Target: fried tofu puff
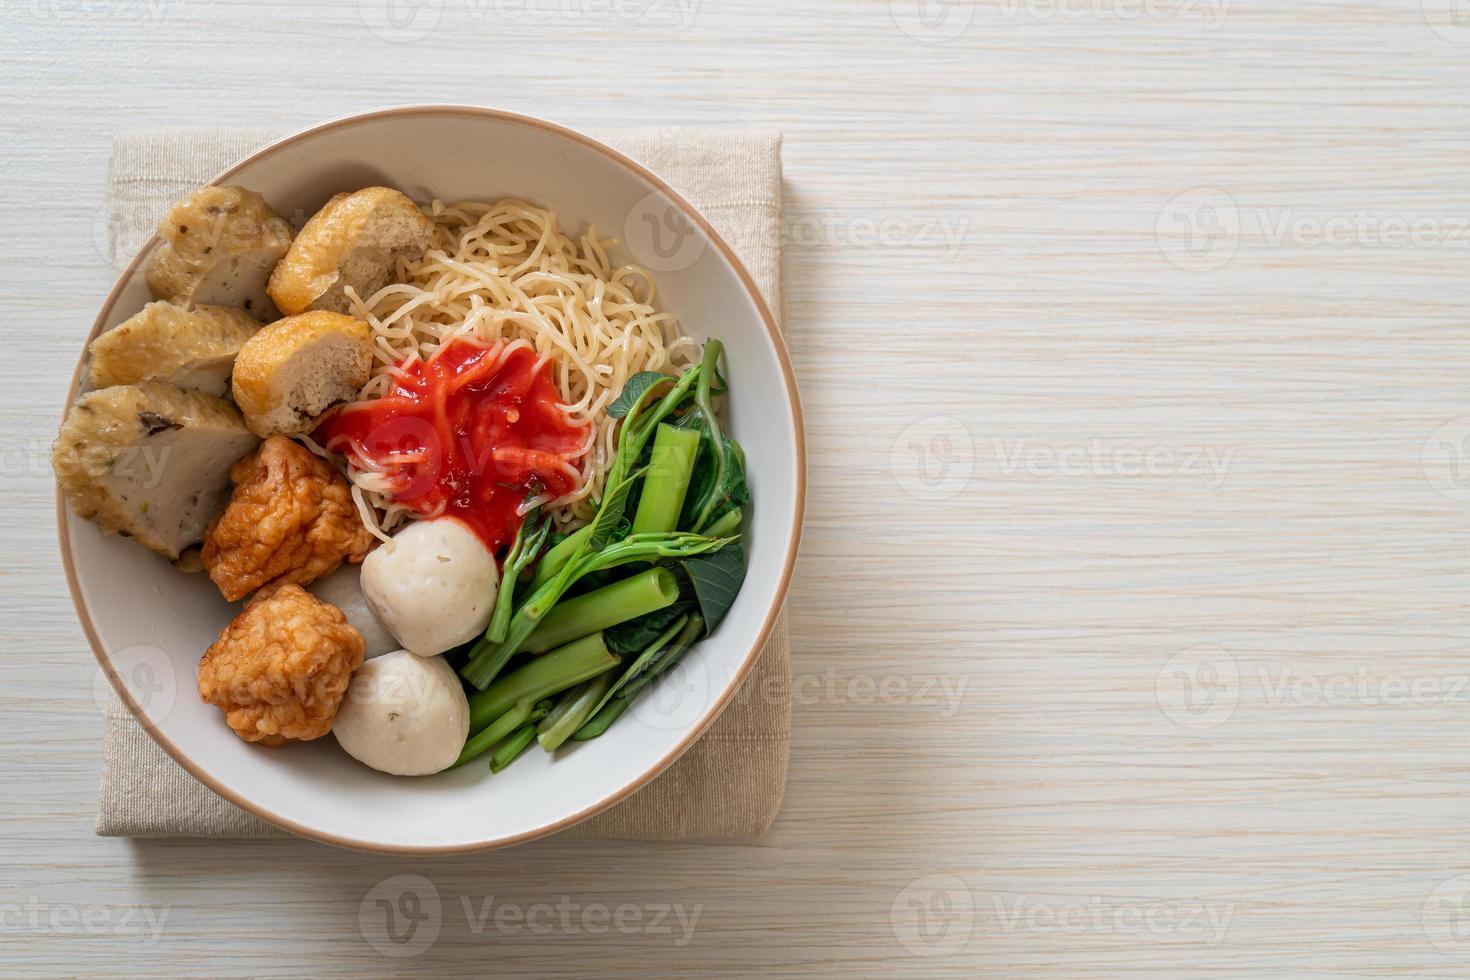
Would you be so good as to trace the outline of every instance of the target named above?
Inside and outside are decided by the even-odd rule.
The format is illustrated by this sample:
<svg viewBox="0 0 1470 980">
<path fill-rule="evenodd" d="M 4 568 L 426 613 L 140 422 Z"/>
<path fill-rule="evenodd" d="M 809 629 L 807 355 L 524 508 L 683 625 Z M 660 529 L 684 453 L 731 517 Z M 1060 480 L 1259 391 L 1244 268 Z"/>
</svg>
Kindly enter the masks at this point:
<svg viewBox="0 0 1470 980">
<path fill-rule="evenodd" d="M 91 344 L 90 381 L 97 388 L 155 380 L 221 397 L 229 392 L 232 369 L 240 349 L 260 327 L 260 323 L 241 309 L 216 306 L 199 306 L 192 310 L 161 301 L 150 302 L 137 314 L 96 338 Z"/>
<path fill-rule="evenodd" d="M 231 467 L 229 475 L 235 486 L 228 505 L 205 533 L 202 561 L 226 600 L 235 601 L 270 584 L 294 583 L 304 585 L 337 569 L 345 561 L 362 562 L 377 539 L 362 525 L 346 480 L 331 465 L 288 438 L 276 436 L 265 441 L 260 448 Z"/>
<path fill-rule="evenodd" d="M 436 227 L 408 197 L 394 189 L 371 186 L 355 192 L 337 194 L 305 224 L 270 277 L 269 292 L 277 307 L 286 315 L 316 310 L 350 313 L 350 303 L 345 290 L 349 285 L 364 301 L 392 280 L 399 258 L 415 261 L 436 241 Z"/>
<path fill-rule="evenodd" d="M 277 313 L 265 287 L 272 272 L 293 241 L 290 224 L 270 207 L 259 193 L 235 186 L 206 186 L 175 203 L 157 229 L 164 243 L 153 253 L 146 271 L 146 282 L 156 298 L 189 308 L 202 304 L 239 308 L 261 321 L 275 320 Z"/>
<path fill-rule="evenodd" d="M 290 741 L 309 741 L 329 733 L 354 671 L 363 663 L 364 640 L 336 607 L 323 603 L 296 585 L 276 586 L 252 601 L 221 633 L 200 659 L 197 687 L 202 701 L 220 707 L 230 728 L 243 740 L 276 748 Z"/>
<path fill-rule="evenodd" d="M 53 469 L 76 514 L 97 523 L 105 533 L 129 536 L 171 560 L 178 560 L 184 551 L 199 543 L 211 518 L 220 511 L 229 495 L 228 468 L 259 443 L 233 406 L 221 399 L 155 382 L 93 390 L 81 398 L 68 413 L 53 448 Z"/>
</svg>

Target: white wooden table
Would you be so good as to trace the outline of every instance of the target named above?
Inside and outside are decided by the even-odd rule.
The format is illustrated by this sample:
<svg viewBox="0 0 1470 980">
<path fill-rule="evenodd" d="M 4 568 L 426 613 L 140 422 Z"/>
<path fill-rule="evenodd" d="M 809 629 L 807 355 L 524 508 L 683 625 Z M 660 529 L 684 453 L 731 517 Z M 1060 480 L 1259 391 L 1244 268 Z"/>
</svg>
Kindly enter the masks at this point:
<svg viewBox="0 0 1470 980">
<path fill-rule="evenodd" d="M 1004 0 L 980 3 L 591 0 L 406 0 L 389 21 L 386 1 L 16 0 L 0 12 L 0 282 L 4 282 L 0 623 L 0 974 L 354 975 L 413 972 L 612 976 L 648 973 L 1061 976 L 1458 976 L 1470 969 L 1470 268 L 1470 8 L 1455 0 Z M 779 127 L 787 133 L 786 322 L 807 408 L 812 480 L 807 536 L 790 606 L 798 698 L 788 801 L 769 839 L 742 845 L 635 846 L 551 841 L 482 856 L 420 861 L 366 856 L 303 843 L 99 841 L 91 835 L 100 752 L 94 671 L 57 566 L 48 454 L 66 379 L 107 281 L 97 239 L 110 137 L 126 127 L 232 123 L 290 128 L 349 111 L 408 101 L 478 101 L 585 127 L 671 124 Z M 403 873 L 429 876 L 443 901 L 438 940 L 414 958 L 387 959 L 364 938 L 357 915 L 378 882 Z"/>
</svg>

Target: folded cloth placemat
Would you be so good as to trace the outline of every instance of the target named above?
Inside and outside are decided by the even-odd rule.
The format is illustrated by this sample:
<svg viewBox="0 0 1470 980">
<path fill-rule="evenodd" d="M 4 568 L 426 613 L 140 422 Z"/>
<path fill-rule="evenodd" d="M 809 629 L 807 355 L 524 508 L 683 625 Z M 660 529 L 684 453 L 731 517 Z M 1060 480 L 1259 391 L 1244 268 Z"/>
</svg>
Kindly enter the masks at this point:
<svg viewBox="0 0 1470 980">
<path fill-rule="evenodd" d="M 783 612 L 751 676 L 711 729 L 665 772 L 634 796 L 564 832 L 569 837 L 654 840 L 729 839 L 754 837 L 766 832 L 779 808 L 786 779 L 790 724 L 790 660 Z M 779 311 L 780 136 L 771 133 L 661 129 L 599 133 L 594 136 L 650 167 L 701 210 L 740 255 L 773 309 Z M 175 763 L 146 735 L 114 695 L 107 718 L 97 833 L 101 836 L 267 838 L 292 836 L 221 799 Z M 115 140 L 110 171 L 110 260 L 115 275 L 149 235 L 170 204 L 278 134 L 263 130 L 197 129 L 131 133 Z"/>
</svg>

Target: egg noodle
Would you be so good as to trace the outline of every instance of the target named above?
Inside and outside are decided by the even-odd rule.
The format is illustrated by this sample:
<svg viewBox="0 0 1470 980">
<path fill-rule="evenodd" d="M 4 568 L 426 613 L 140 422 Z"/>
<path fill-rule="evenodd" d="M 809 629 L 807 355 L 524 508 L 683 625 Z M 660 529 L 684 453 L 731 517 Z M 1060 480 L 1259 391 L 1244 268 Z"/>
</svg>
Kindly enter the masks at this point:
<svg viewBox="0 0 1470 980">
<path fill-rule="evenodd" d="M 580 477 L 578 489 L 555 500 L 532 500 L 523 509 L 544 503 L 561 528 L 591 519 L 616 447 L 615 423 L 604 411 L 630 377 L 643 370 L 677 373 L 700 359 L 696 342 L 679 334 L 675 319 L 654 307 L 656 286 L 648 271 L 633 265 L 614 266 L 607 252 L 617 241 L 598 237 L 593 226 L 575 241 L 560 230 L 555 213 L 517 200 L 445 204 L 436 198 L 427 212 L 438 228 L 439 243 L 416 262 L 399 262 L 398 281 L 364 299 L 349 291 L 353 314 L 370 324 L 374 350 L 373 372 L 359 397 L 370 400 L 390 389 L 397 364 L 407 358 L 426 359 L 451 338 L 465 335 L 490 344 L 527 345 L 552 363 L 552 375 L 572 423 L 589 426 L 587 450 L 576 463 Z M 390 499 L 378 474 L 349 467 L 354 497 L 369 529 L 382 538 L 417 515 Z"/>
</svg>

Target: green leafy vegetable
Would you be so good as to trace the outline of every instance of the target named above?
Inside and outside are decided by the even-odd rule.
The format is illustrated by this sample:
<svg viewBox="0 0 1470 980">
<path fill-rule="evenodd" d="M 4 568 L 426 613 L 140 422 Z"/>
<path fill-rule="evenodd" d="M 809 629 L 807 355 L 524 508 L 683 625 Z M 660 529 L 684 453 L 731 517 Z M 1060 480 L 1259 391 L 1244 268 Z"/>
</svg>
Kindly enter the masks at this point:
<svg viewBox="0 0 1470 980">
<path fill-rule="evenodd" d="M 589 714 L 594 715 L 628 682 L 645 670 L 683 630 L 688 622 L 689 617 L 685 616 L 674 622 L 661 634 L 642 653 L 607 690 Z"/>
<path fill-rule="evenodd" d="M 635 655 L 647 648 L 670 624 L 696 606 L 695 600 L 682 598 L 671 605 L 605 630 L 604 637 L 609 650 L 620 655 L 628 656 Z"/>
<path fill-rule="evenodd" d="M 646 371 L 637 373 L 627 381 L 619 395 L 605 410 L 609 418 L 624 418 L 643 401 L 645 394 L 662 382 L 674 381 L 675 377 L 659 372 Z"/>
<path fill-rule="evenodd" d="M 615 698 L 609 702 L 590 720 L 572 736 L 574 741 L 585 741 L 593 739 L 604 733 L 610 725 L 622 715 L 631 703 L 629 699 Z"/>
<path fill-rule="evenodd" d="M 645 665 L 641 673 L 627 681 L 619 692 L 619 697 L 633 699 L 640 690 L 674 667 L 705 632 L 702 618 L 697 614 L 693 614 L 674 641 L 666 646 L 658 655 Z"/>
<path fill-rule="evenodd" d="M 534 509 L 526 514 L 502 565 L 501 576 L 491 620 L 485 635 L 487 639 L 496 642 L 503 640 L 513 610 L 515 590 L 521 575 L 535 560 L 547 538 L 553 522 L 549 519 L 540 520 L 539 509 Z"/>
<path fill-rule="evenodd" d="M 737 541 L 715 552 L 684 559 L 681 563 L 689 578 L 705 622 L 706 632 L 712 632 L 724 618 L 735 599 L 743 582 L 746 572 L 742 548 Z"/>
<path fill-rule="evenodd" d="M 539 653 L 647 614 L 676 602 L 679 597 L 679 585 L 672 572 L 664 568 L 651 568 L 635 575 L 564 601 L 554 606 L 522 644 L 523 651 Z"/>
<path fill-rule="evenodd" d="M 497 644 L 482 639 L 472 650 L 469 660 L 460 671 L 462 677 L 483 691 L 487 687 L 565 592 L 581 578 L 595 571 L 638 562 L 650 562 L 662 559 L 682 559 L 722 548 L 734 539 L 716 539 L 694 534 L 664 534 L 631 535 L 597 552 L 569 562 L 555 577 L 533 593 L 513 615 L 504 640 Z"/>
<path fill-rule="evenodd" d="M 625 519 L 626 506 L 629 494 L 635 482 L 643 475 L 643 470 L 633 472 L 615 486 L 610 487 L 604 498 L 598 513 L 591 526 L 592 530 L 585 546 L 594 551 L 601 550 L 611 541 L 616 530 Z"/>
<path fill-rule="evenodd" d="M 500 772 L 526 751 L 535 737 L 536 727 L 527 723 L 507 737 L 491 754 L 490 769 L 492 773 Z"/>
<path fill-rule="evenodd" d="M 537 739 L 545 751 L 552 752 L 558 748 L 593 715 L 611 685 L 611 673 L 604 673 L 567 692 L 562 699 L 536 727 Z"/>
</svg>

